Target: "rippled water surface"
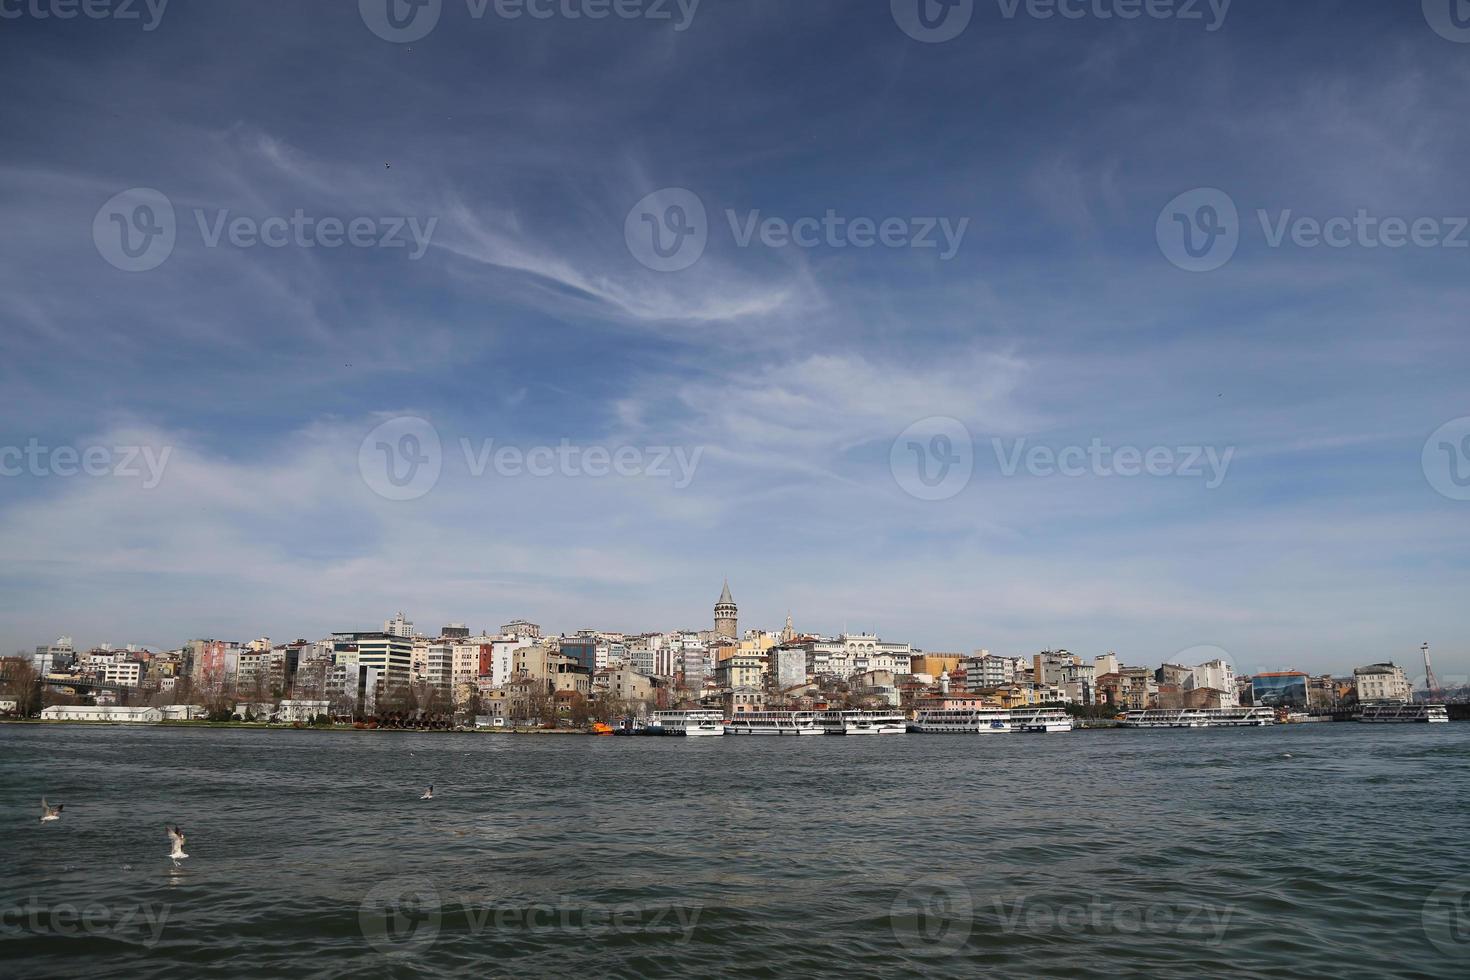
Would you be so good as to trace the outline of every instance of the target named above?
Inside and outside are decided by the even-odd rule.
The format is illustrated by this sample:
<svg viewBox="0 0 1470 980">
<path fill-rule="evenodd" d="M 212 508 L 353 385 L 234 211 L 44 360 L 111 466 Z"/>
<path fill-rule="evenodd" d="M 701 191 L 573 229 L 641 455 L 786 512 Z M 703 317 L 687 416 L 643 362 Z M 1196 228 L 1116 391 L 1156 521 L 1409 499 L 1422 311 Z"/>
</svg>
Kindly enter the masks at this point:
<svg viewBox="0 0 1470 980">
<path fill-rule="evenodd" d="M 1046 736 L 658 739 L 0 725 L 0 972 L 13 976 L 697 976 L 972 975 L 1027 976 L 1470 976 L 1470 727 L 1321 724 L 1270 730 L 1167 732 L 1098 731 Z M 190 857 L 174 869 L 163 824 L 182 824 Z M 41 794 L 66 805 L 61 822 L 38 822 Z M 431 781 L 437 798 L 417 799 Z"/>
</svg>

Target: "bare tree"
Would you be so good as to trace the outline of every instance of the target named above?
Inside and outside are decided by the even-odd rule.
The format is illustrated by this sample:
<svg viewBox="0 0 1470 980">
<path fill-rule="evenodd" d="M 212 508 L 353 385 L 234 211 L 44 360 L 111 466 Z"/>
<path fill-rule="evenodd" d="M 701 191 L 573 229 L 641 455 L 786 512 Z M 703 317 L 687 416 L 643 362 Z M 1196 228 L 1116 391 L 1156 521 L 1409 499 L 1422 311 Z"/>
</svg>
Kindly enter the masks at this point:
<svg viewBox="0 0 1470 980">
<path fill-rule="evenodd" d="M 42 699 L 42 677 L 28 658 L 6 658 L 0 665 L 0 690 L 5 690 L 9 698 L 16 701 L 16 713 L 22 717 L 31 717 L 39 713 Z"/>
</svg>

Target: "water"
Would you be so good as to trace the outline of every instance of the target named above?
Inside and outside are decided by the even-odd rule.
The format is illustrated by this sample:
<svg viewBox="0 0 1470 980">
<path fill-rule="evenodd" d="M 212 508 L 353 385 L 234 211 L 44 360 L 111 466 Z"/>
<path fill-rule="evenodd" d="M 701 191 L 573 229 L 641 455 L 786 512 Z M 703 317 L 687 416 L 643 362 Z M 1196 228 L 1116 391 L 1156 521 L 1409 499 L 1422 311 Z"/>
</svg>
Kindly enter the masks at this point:
<svg viewBox="0 0 1470 980">
<path fill-rule="evenodd" d="M 0 725 L 0 972 L 13 976 L 241 977 L 475 974 L 479 976 L 930 975 L 1195 977 L 1200 975 L 1464 977 L 1470 969 L 1470 724 L 1376 727 L 1320 724 L 1270 730 L 1153 732 L 1107 731 L 1045 736 L 639 739 Z M 182 824 L 190 858 L 174 871 L 163 824 Z M 38 823 L 41 794 L 66 806 L 60 823 Z M 416 799 L 430 781 L 437 799 Z"/>
</svg>

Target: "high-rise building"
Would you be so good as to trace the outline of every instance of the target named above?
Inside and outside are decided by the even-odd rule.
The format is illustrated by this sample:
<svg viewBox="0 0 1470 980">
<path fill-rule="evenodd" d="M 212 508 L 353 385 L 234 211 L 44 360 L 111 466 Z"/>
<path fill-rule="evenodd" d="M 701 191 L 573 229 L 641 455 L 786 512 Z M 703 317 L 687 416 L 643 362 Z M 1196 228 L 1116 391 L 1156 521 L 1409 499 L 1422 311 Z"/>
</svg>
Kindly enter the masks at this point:
<svg viewBox="0 0 1470 980">
<path fill-rule="evenodd" d="M 349 662 L 372 668 L 377 679 L 389 684 L 408 682 L 410 675 L 410 666 L 413 653 L 413 641 L 405 636 L 383 632 L 342 632 L 333 634 L 334 656 L 338 664 Z"/>
<path fill-rule="evenodd" d="M 395 618 L 384 622 L 383 633 L 389 636 L 409 638 L 414 637 L 414 624 L 406 619 L 403 612 L 399 611 Z"/>
<path fill-rule="evenodd" d="M 738 636 L 738 608 L 732 596 L 726 579 L 723 586 L 721 595 L 714 608 L 714 628 L 717 635 L 734 641 Z"/>
</svg>

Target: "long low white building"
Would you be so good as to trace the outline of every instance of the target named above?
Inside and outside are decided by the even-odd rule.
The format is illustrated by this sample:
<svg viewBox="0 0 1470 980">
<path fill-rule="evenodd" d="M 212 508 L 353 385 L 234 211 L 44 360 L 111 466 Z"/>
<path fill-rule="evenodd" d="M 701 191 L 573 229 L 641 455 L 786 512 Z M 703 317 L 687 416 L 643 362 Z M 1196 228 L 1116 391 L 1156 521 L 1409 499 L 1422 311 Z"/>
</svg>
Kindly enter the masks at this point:
<svg viewBox="0 0 1470 980">
<path fill-rule="evenodd" d="M 163 720 L 163 712 L 157 707 L 128 707 L 112 705 L 101 706 L 91 705 L 70 706 L 54 705 L 42 709 L 42 720 L 57 721 L 102 721 L 124 723 L 156 723 Z"/>
</svg>

